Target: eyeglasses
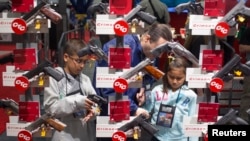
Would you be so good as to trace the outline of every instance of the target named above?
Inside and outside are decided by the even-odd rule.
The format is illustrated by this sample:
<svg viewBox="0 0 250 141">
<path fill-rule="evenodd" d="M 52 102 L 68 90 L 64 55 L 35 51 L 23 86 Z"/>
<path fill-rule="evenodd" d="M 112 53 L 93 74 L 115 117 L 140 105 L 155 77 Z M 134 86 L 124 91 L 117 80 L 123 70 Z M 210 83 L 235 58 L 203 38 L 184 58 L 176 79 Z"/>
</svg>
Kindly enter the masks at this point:
<svg viewBox="0 0 250 141">
<path fill-rule="evenodd" d="M 71 56 L 68 57 L 71 59 L 75 62 L 79 64 L 84 64 L 82 65 L 86 64 L 88 60 L 83 60 L 75 58 Z"/>
</svg>

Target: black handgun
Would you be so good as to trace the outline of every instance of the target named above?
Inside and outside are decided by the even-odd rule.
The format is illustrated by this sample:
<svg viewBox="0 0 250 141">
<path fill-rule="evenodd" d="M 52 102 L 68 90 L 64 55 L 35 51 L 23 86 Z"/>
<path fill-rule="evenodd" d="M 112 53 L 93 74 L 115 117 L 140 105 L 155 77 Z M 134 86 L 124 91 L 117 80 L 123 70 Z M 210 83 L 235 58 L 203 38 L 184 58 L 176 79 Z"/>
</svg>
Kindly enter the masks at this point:
<svg viewBox="0 0 250 141">
<path fill-rule="evenodd" d="M 202 15 L 203 13 L 204 8 L 203 7 L 200 2 L 196 2 L 188 1 L 190 2 L 182 3 L 180 4 L 175 7 L 176 12 L 179 14 L 185 10 L 186 10 L 190 13 L 193 14 Z"/>
<path fill-rule="evenodd" d="M 97 14 L 109 14 L 108 9 L 109 4 L 108 3 L 104 3 L 100 2 L 101 3 L 97 3 L 89 6 L 87 10 L 87 14 L 90 15 L 95 16 Z"/>
<path fill-rule="evenodd" d="M 5 108 L 3 109 L 9 108 L 13 114 L 18 115 L 19 111 L 19 107 L 18 103 L 11 99 L 7 99 L 9 98 L 5 99 L 0 99 L 0 108 Z"/>
<path fill-rule="evenodd" d="M 57 119 L 53 118 L 54 117 L 50 114 L 46 113 L 45 114 L 41 116 L 41 117 L 37 119 L 26 127 L 24 128 L 27 130 L 32 132 L 33 131 L 40 127 L 43 124 L 48 124 L 52 127 L 58 131 L 60 131 L 64 130 L 64 129 L 67 125 L 63 123 Z"/>
<path fill-rule="evenodd" d="M 93 43 L 89 43 L 87 47 L 83 48 L 79 51 L 78 51 L 77 55 L 80 57 L 87 55 L 89 55 L 93 54 L 97 56 L 99 60 L 106 60 L 104 61 L 108 62 L 108 57 L 102 49 Z"/>
<path fill-rule="evenodd" d="M 146 137 L 148 137 L 150 138 L 142 139 L 145 141 L 150 140 L 148 141 L 152 141 L 151 140 L 150 136 L 151 137 L 153 137 L 154 134 L 160 130 L 158 129 L 154 126 L 148 122 L 145 120 L 147 120 L 146 117 L 141 114 L 142 115 L 137 116 L 136 118 L 122 126 L 118 128 L 118 130 L 125 132 L 129 130 L 135 128 L 133 127 L 138 126 L 142 128 L 142 130 L 144 130 L 146 134 L 145 135 L 143 136 L 150 135 Z"/>
<path fill-rule="evenodd" d="M 226 114 L 215 123 L 212 125 L 249 125 L 246 121 L 241 118 L 237 116 L 238 112 L 238 111 L 231 108 L 228 112 L 227 114 Z"/>
<path fill-rule="evenodd" d="M 47 18 L 49 18 L 52 22 L 56 24 L 60 21 L 62 20 L 62 16 L 53 9 L 49 7 L 49 5 L 46 1 L 42 0 L 41 1 L 41 2 L 33 9 L 28 13 L 23 16 L 22 15 L 22 19 L 26 21 L 27 24 L 31 19 L 32 21 L 32 18 L 37 16 L 40 13 L 44 14 Z"/>
<path fill-rule="evenodd" d="M 225 81 L 229 81 L 228 75 L 229 76 L 231 75 L 229 74 L 233 69 L 237 69 L 242 71 L 245 74 L 243 75 L 249 76 L 250 74 L 250 67 L 245 64 L 243 64 L 239 61 L 241 61 L 241 57 L 237 54 L 235 54 L 231 60 L 227 62 L 228 63 L 224 65 L 222 69 L 217 72 L 213 77 L 214 78 L 218 77 L 219 78 L 220 78 Z M 231 79 L 234 77 L 232 76 L 229 78 Z"/>
<path fill-rule="evenodd" d="M 162 44 L 151 50 L 151 54 L 155 57 L 157 57 L 161 55 L 162 53 L 167 52 L 171 52 L 175 54 L 176 56 L 180 56 L 185 58 L 191 62 L 195 67 L 198 67 L 199 66 L 199 62 L 197 58 L 188 50 L 179 43 L 177 42 L 166 42 Z"/>
<path fill-rule="evenodd" d="M 50 60 L 45 59 L 44 61 L 37 65 L 37 67 L 22 75 L 24 76 L 29 79 L 30 79 L 35 76 L 38 75 L 42 72 L 45 72 L 43 73 L 47 74 L 55 79 L 55 80 L 59 81 L 65 76 L 62 73 L 51 67 L 52 66 L 52 62 L 48 61 Z"/>
<path fill-rule="evenodd" d="M 103 104 L 108 104 L 108 101 L 104 98 L 98 95 L 94 94 L 91 94 L 87 96 L 88 99 L 94 102 L 100 106 Z"/>
<path fill-rule="evenodd" d="M 3 65 L 7 63 L 14 63 L 14 55 L 11 53 L 7 55 L 5 55 L 1 58 L 0 59 L 0 64 Z"/>
</svg>

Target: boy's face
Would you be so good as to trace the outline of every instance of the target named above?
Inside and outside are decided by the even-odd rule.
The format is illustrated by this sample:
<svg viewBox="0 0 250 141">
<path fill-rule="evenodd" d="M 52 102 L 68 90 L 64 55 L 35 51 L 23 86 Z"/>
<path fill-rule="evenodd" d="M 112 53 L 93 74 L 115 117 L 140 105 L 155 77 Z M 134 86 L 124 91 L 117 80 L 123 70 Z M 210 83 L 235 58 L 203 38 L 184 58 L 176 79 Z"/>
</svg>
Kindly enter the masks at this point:
<svg viewBox="0 0 250 141">
<path fill-rule="evenodd" d="M 79 75 L 82 71 L 86 62 L 86 60 L 87 62 L 89 57 L 88 55 L 82 56 L 84 57 L 79 58 L 77 54 L 73 55 L 70 55 L 66 53 L 64 54 L 65 70 L 66 72 L 74 76 L 77 75 Z"/>
</svg>

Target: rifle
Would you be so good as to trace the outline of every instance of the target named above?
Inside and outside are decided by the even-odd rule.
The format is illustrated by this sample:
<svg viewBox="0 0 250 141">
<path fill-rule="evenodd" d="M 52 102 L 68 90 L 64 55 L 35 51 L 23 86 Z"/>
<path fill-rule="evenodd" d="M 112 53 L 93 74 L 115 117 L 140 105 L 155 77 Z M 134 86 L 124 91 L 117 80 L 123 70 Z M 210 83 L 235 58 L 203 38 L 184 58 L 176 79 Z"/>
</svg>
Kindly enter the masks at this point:
<svg viewBox="0 0 250 141">
<path fill-rule="evenodd" d="M 175 7 L 176 12 L 179 14 L 183 11 L 186 10 L 190 13 L 193 14 L 202 15 L 203 13 L 204 8 L 203 7 L 200 2 L 190 1 L 189 2 L 183 3 L 180 4 Z"/>
<path fill-rule="evenodd" d="M 48 18 L 54 23 L 56 24 L 59 23 L 59 22 L 62 18 L 62 16 L 54 10 L 51 8 L 50 8 L 48 3 L 43 0 L 41 0 L 41 2 L 33 9 L 27 14 L 26 13 L 23 17 L 22 15 L 22 19 L 26 21 L 27 24 L 32 18 L 36 17 L 39 13 L 40 12 L 46 16 Z"/>
<path fill-rule="evenodd" d="M 197 58 L 188 50 L 179 43 L 177 42 L 166 42 L 151 50 L 151 53 L 156 57 L 160 56 L 162 53 L 166 52 L 170 52 L 174 53 L 174 55 L 180 56 L 184 57 L 191 62 L 192 62 L 193 65 L 197 67 L 199 66 L 199 62 Z"/>
<path fill-rule="evenodd" d="M 241 61 L 241 57 L 237 54 L 235 54 L 231 60 L 227 62 L 228 63 L 224 65 L 222 69 L 215 74 L 212 78 L 216 78 L 216 77 L 220 78 L 225 81 L 228 81 L 232 79 L 233 77 L 233 76 L 229 74 L 232 69 L 238 69 L 242 71 L 245 75 L 249 76 L 250 74 L 250 67 L 245 64 L 243 64 L 239 61 Z"/>
<path fill-rule="evenodd" d="M 152 65 L 153 61 L 152 61 L 148 58 L 147 58 L 138 64 L 133 68 L 123 73 L 120 77 L 125 79 L 129 79 L 130 78 L 136 74 L 142 71 L 144 71 L 152 76 L 156 79 L 158 80 L 163 77 L 164 73 L 160 70 L 153 66 Z"/>
<path fill-rule="evenodd" d="M 53 65 L 52 62 L 48 61 L 50 60 L 45 59 L 42 63 L 38 64 L 37 67 L 30 71 L 22 75 L 24 76 L 29 79 L 30 79 L 35 76 L 41 74 L 39 73 L 44 72 L 46 74 L 47 74 L 55 79 L 55 80 L 59 81 L 65 76 L 62 73 L 51 67 Z"/>
<path fill-rule="evenodd" d="M 16 102 L 12 99 L 6 98 L 8 99 L 0 99 L 0 108 L 5 108 L 3 109 L 9 108 L 13 114 L 18 115 L 19 111 L 19 106 L 17 102 Z"/>
<path fill-rule="evenodd" d="M 64 130 L 64 129 L 67 125 L 63 123 L 57 119 L 54 119 L 52 115 L 48 113 L 43 114 L 40 118 L 39 118 L 30 124 L 26 127 L 24 128 L 27 130 L 32 132 L 33 131 L 40 127 L 43 124 L 48 124 L 52 127 L 58 131 L 60 131 Z"/>
<path fill-rule="evenodd" d="M 122 126 L 117 129 L 124 132 L 125 132 L 131 129 L 132 129 L 137 126 L 141 127 L 145 134 L 142 136 L 140 137 L 147 136 L 147 138 L 143 139 L 143 141 L 151 141 L 152 136 L 157 132 L 160 130 L 158 129 L 151 124 L 146 121 L 146 117 L 141 114 L 142 115 L 137 116 L 136 118 Z M 148 137 L 149 135 L 151 137 Z"/>
<path fill-rule="evenodd" d="M 238 112 L 237 110 L 231 109 L 230 109 L 227 114 L 226 114 L 215 123 L 212 125 L 225 125 L 229 124 L 238 125 L 249 125 L 246 121 L 241 118 L 237 116 Z"/>
</svg>

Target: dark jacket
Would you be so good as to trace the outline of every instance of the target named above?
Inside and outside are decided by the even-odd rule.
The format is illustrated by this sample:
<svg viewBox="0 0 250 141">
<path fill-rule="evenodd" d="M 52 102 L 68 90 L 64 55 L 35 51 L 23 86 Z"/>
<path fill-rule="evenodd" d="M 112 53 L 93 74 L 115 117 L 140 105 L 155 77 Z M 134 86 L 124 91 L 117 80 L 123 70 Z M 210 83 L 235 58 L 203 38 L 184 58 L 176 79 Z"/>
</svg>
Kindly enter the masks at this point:
<svg viewBox="0 0 250 141">
<path fill-rule="evenodd" d="M 140 44 L 139 38 L 135 35 L 130 35 L 130 34 L 124 36 L 124 45 L 128 45 L 131 49 L 131 67 L 133 67 L 135 66 L 145 59 L 145 57 L 142 51 L 142 48 Z M 130 103 L 130 115 L 134 115 L 138 107 L 134 99 L 134 95 L 139 91 L 139 88 L 130 88 L 122 95 L 126 95 L 129 97 Z M 96 88 L 97 94 L 105 98 L 109 97 L 107 96 L 115 95 L 115 93 L 114 89 L 110 88 Z M 116 44 L 116 39 L 114 39 L 104 44 L 103 49 L 107 56 L 108 54 L 110 45 L 115 46 Z M 150 84 L 151 84 L 155 81 L 154 80 L 151 76 L 147 75 L 144 76 L 143 85 Z M 107 62 L 103 61 L 97 63 L 97 67 L 106 67 L 108 66 Z M 102 115 L 107 115 L 107 107 L 103 107 L 102 111 Z M 95 85 L 96 81 L 94 77 L 93 84 L 94 83 L 93 85 Z M 95 75 L 93 76 L 96 77 Z"/>
<path fill-rule="evenodd" d="M 152 15 L 156 17 L 158 22 L 160 23 L 164 23 L 169 24 L 170 22 L 170 16 L 169 14 L 167 5 L 163 3 L 159 0 L 143 0 L 138 4 L 140 5 L 144 8 L 145 8 L 144 12 L 150 13 Z M 155 11 L 153 9 L 154 7 Z"/>
</svg>

